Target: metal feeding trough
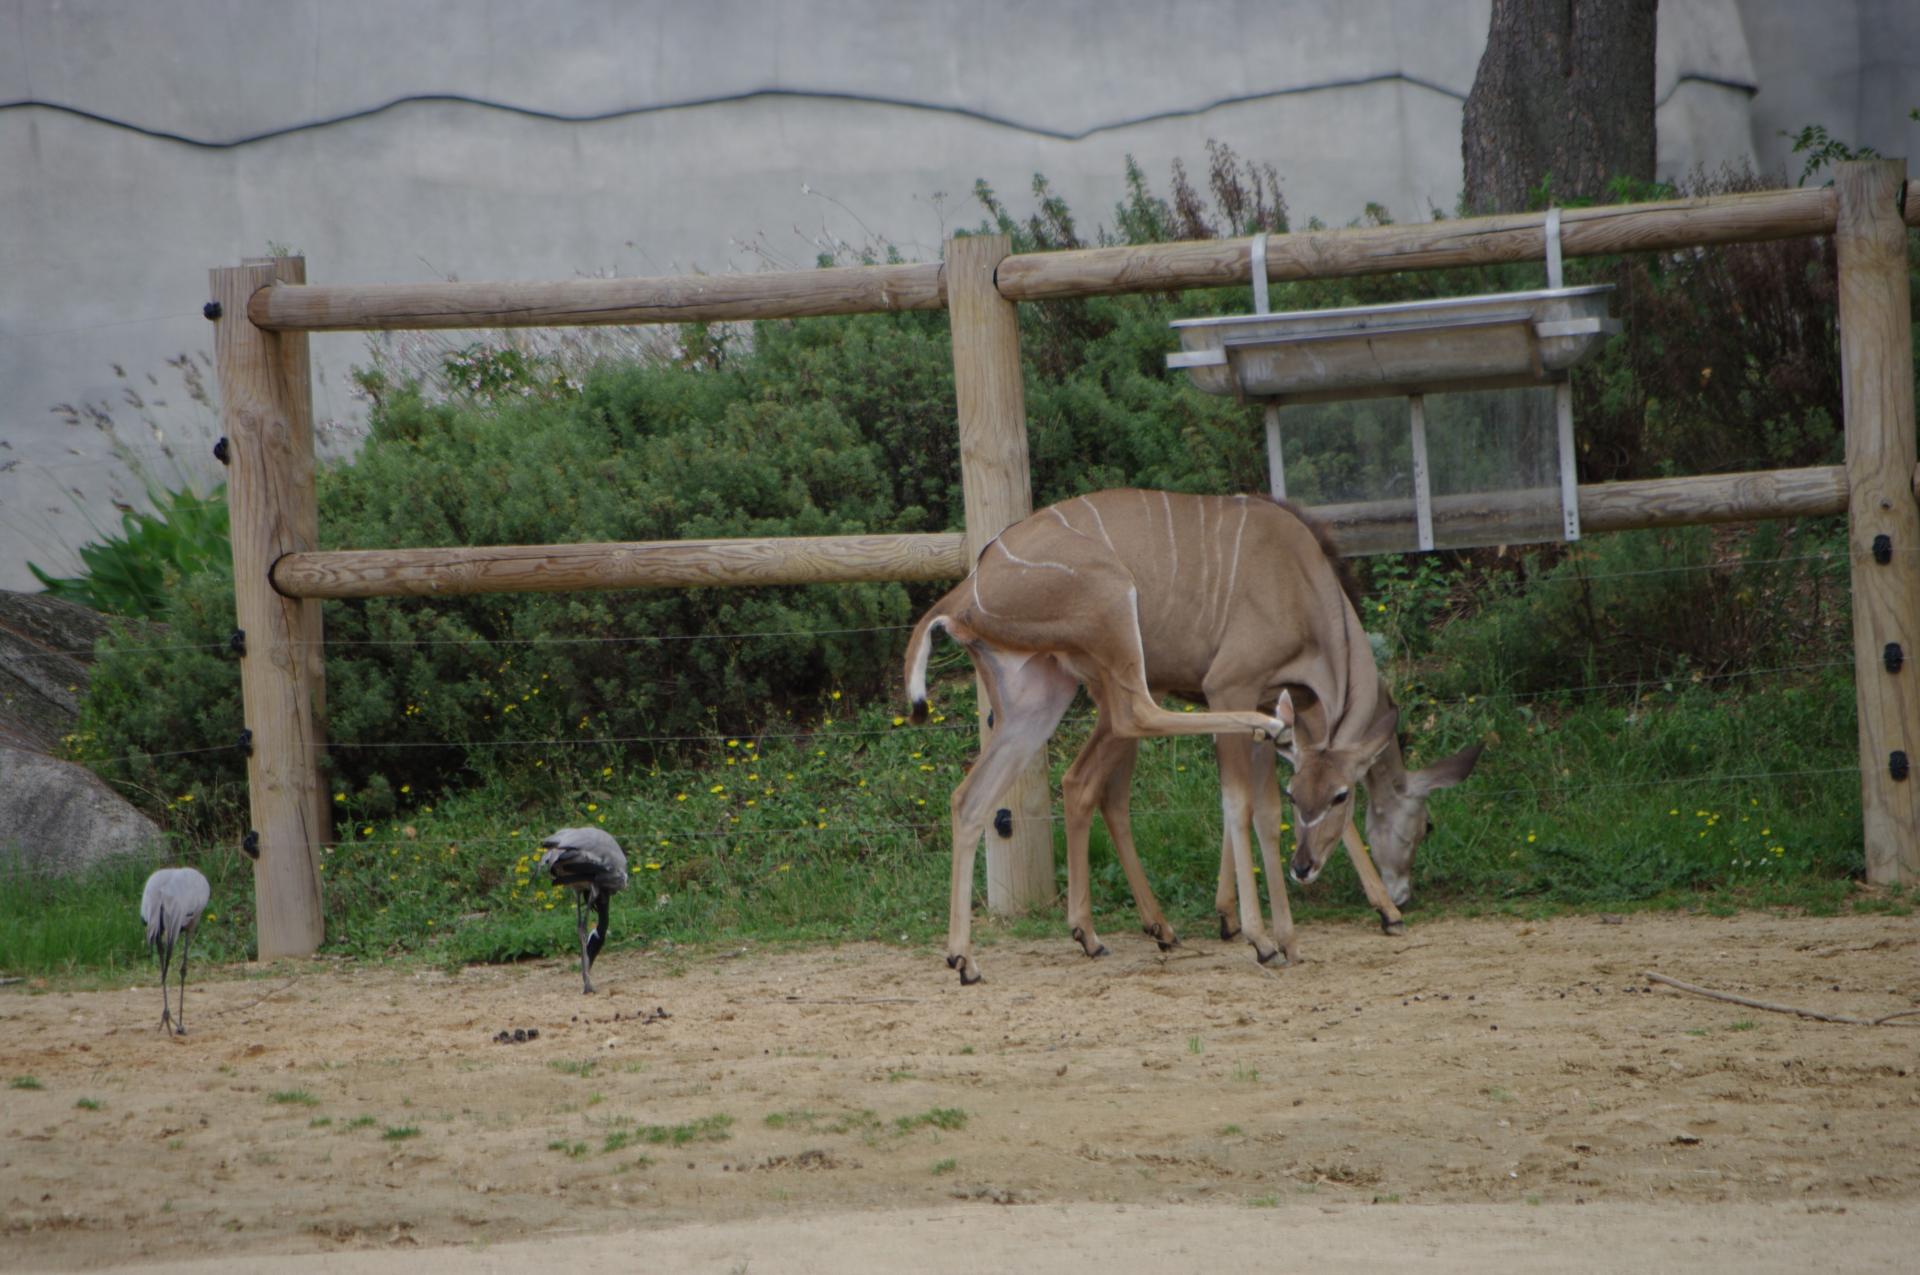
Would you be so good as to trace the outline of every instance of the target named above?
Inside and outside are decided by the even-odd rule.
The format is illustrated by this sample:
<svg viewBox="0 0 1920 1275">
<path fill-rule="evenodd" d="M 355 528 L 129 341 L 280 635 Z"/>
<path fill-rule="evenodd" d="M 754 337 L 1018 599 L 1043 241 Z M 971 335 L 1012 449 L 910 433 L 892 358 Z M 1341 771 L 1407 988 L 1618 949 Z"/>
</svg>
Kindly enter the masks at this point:
<svg viewBox="0 0 1920 1275">
<path fill-rule="evenodd" d="M 1504 388 L 1555 383 L 1568 369 L 1590 357 L 1621 324 L 1606 316 L 1611 284 L 1360 307 L 1233 316 L 1175 321 L 1183 349 L 1166 357 L 1169 368 L 1187 370 L 1196 386 L 1210 393 L 1303 402 L 1414 395 L 1437 389 Z"/>
<path fill-rule="evenodd" d="M 1413 517 L 1414 543 L 1362 535 L 1372 548 L 1435 548 L 1435 507 L 1427 448 L 1427 395 L 1547 387 L 1553 388 L 1558 482 L 1549 474 L 1517 474 L 1503 487 L 1443 493 L 1441 515 L 1451 546 L 1553 537 L 1515 533 L 1514 506 L 1534 498 L 1558 504 L 1559 533 L 1570 541 L 1579 538 L 1568 370 L 1594 355 L 1622 325 L 1607 314 L 1612 285 L 1562 287 L 1558 209 L 1547 215 L 1548 289 L 1315 311 L 1269 313 L 1264 234 L 1253 240 L 1252 267 L 1256 314 L 1174 321 L 1183 349 L 1166 357 L 1169 369 L 1185 370 L 1199 389 L 1265 405 L 1271 485 L 1277 497 L 1287 494 L 1281 444 L 1281 408 L 1397 396 L 1409 399 L 1407 453 L 1398 473 L 1410 481 L 1411 491 L 1366 493 L 1360 504 L 1342 508 L 1353 521 L 1376 524 Z"/>
</svg>

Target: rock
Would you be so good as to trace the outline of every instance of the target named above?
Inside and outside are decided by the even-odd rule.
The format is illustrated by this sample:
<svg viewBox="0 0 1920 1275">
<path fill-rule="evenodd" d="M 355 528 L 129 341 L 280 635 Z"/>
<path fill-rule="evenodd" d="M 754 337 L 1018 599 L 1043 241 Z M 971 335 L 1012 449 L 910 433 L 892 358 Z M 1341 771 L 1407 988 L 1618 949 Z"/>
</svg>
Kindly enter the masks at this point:
<svg viewBox="0 0 1920 1275">
<path fill-rule="evenodd" d="M 29 870 L 54 875 L 72 875 L 100 861 L 122 855 L 156 855 L 162 844 L 160 829 L 87 768 L 26 749 L 0 744 L 0 857 L 18 852 Z"/>
<path fill-rule="evenodd" d="M 0 743 L 49 752 L 57 750 L 63 737 L 72 731 L 96 641 L 107 631 L 109 619 L 90 609 L 43 594 L 27 594 L 0 590 Z"/>
</svg>

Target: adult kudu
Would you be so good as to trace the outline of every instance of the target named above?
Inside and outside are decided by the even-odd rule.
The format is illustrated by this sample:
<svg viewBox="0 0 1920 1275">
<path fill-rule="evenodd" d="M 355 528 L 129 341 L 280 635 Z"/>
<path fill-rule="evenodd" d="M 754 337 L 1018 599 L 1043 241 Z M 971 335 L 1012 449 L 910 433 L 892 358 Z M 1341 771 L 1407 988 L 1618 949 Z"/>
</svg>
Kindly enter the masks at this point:
<svg viewBox="0 0 1920 1275">
<path fill-rule="evenodd" d="M 1351 827 L 1353 787 L 1374 776 L 1376 821 L 1406 839 L 1406 858 L 1425 829 L 1424 795 L 1466 777 L 1478 748 L 1409 776 L 1394 745 L 1396 717 L 1333 555 L 1319 532 L 1289 506 L 1257 496 L 1199 496 L 1128 489 L 1095 493 L 1045 508 L 1000 534 L 981 554 L 972 573 L 921 617 L 906 648 L 906 681 L 916 720 L 925 715 L 927 661 L 933 631 L 942 628 L 966 649 L 989 696 L 992 726 L 988 743 L 952 797 L 952 877 L 947 961 L 967 984 L 981 977 L 970 944 L 973 862 L 989 813 L 1013 775 L 1042 748 L 1082 683 L 1098 707 L 1098 724 L 1066 777 L 1070 925 L 1089 956 L 1105 951 L 1093 930 L 1086 849 L 1094 807 L 1106 817 L 1147 931 L 1165 947 L 1177 941 L 1152 898 L 1132 845 L 1125 798 L 1137 739 L 1152 735 L 1215 734 L 1223 801 L 1222 929 L 1237 894 L 1239 927 L 1263 963 L 1297 954 L 1278 856 L 1279 803 L 1270 749 L 1285 745 L 1296 770 L 1289 790 L 1297 808 L 1293 878 L 1310 882 Z M 1248 826 L 1257 820 L 1271 889 L 1274 936 L 1261 927 Z M 1348 844 L 1376 906 L 1390 903 L 1356 836 Z M 1172 712 L 1156 702 L 1161 693 L 1203 698 L 1207 712 Z"/>
</svg>

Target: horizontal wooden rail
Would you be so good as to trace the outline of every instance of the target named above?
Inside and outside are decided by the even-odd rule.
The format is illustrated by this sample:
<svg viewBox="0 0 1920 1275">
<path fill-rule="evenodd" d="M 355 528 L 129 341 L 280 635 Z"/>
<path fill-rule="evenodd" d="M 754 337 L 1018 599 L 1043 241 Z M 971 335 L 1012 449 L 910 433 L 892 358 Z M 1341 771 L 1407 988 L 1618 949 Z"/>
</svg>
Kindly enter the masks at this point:
<svg viewBox="0 0 1920 1275">
<path fill-rule="evenodd" d="M 716 322 L 945 308 L 943 266 L 928 263 L 725 275 L 513 283 L 432 283 L 393 285 L 273 285 L 257 291 L 248 302 L 248 316 L 259 328 L 281 331 L 388 330 Z"/>
<path fill-rule="evenodd" d="M 943 308 L 946 304 L 943 269 L 939 262 L 747 274 L 513 283 L 428 283 L 397 285 L 270 285 L 251 297 L 247 315 L 257 327 L 277 331 L 389 330 L 736 321 Z M 1831 188 L 1802 188 L 1657 203 L 1563 209 L 1562 250 L 1571 257 L 1833 234 L 1837 208 Z M 1544 216 L 1532 213 L 1369 228 L 1330 230 L 1270 236 L 1266 255 L 1270 280 L 1306 279 L 1544 259 Z M 1244 238 L 1010 255 L 997 268 L 996 289 L 1009 301 L 1024 301 L 1241 284 L 1249 280 L 1251 240 Z M 1908 225 L 1920 226 L 1920 194 L 1910 187 L 1904 213 Z"/>
<path fill-rule="evenodd" d="M 479 593 L 945 580 L 962 578 L 969 569 L 961 533 L 933 533 L 516 546 L 323 551 L 283 554 L 269 574 L 275 588 L 287 597 L 332 599 L 389 596 L 441 596 Z"/>
<path fill-rule="evenodd" d="M 1822 467 L 1588 484 L 1578 487 L 1580 525 L 1585 533 L 1841 514 L 1848 509 L 1848 488 L 1844 466 Z M 1342 551 L 1355 554 L 1405 549 L 1415 510 L 1410 500 L 1314 506 L 1311 512 L 1328 525 Z M 1437 528 L 1451 518 L 1470 517 L 1482 527 L 1514 526 L 1516 542 L 1537 537 L 1539 503 L 1507 492 L 1475 496 L 1442 496 L 1432 502 Z"/>
<path fill-rule="evenodd" d="M 1563 209 L 1561 246 L 1565 256 L 1591 256 L 1833 234 L 1838 208 L 1831 187 L 1708 196 L 1680 201 Z M 1296 280 L 1545 260 L 1544 212 L 1268 236 L 1266 254 L 1269 280 Z M 995 282 L 1008 300 L 1025 301 L 1244 284 L 1251 279 L 1251 238 L 1015 255 L 1001 264 Z M 1910 183 L 1904 209 L 1907 224 L 1920 227 L 1920 190 Z"/>
<path fill-rule="evenodd" d="M 954 580 L 971 568 L 960 532 L 850 536 L 302 552 L 283 555 L 270 572 L 274 587 L 288 597 L 333 599 L 387 596 L 446 596 L 478 593 Z M 1836 514 L 1848 507 L 1844 468 L 1836 466 L 1584 485 L 1579 488 L 1581 524 L 1590 532 Z M 1411 501 L 1317 506 L 1314 510 L 1348 552 L 1365 553 L 1404 545 Z M 1527 517 L 1526 503 L 1506 493 L 1436 498 L 1435 519 L 1468 513 L 1492 524 Z"/>
</svg>

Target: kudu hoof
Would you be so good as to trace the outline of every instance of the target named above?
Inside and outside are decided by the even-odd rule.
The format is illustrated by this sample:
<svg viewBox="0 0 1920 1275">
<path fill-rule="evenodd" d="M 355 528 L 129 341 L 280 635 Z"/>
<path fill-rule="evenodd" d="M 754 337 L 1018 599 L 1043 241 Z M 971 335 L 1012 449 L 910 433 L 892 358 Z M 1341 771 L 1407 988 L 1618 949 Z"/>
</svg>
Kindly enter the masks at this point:
<svg viewBox="0 0 1920 1275">
<path fill-rule="evenodd" d="M 1071 932 L 1071 937 L 1082 946 L 1083 952 L 1087 957 L 1096 959 L 1110 954 L 1109 950 L 1103 942 L 1090 945 L 1083 928 L 1075 927 Z"/>
<path fill-rule="evenodd" d="M 1181 946 L 1178 937 L 1169 927 L 1162 923 L 1161 924 L 1143 926 L 1143 932 L 1153 939 L 1161 952 L 1169 952 Z"/>
<path fill-rule="evenodd" d="M 962 986 L 970 986 L 979 983 L 982 977 L 966 956 L 957 954 L 946 957 L 949 967 L 958 971 Z"/>
<path fill-rule="evenodd" d="M 1381 913 L 1381 926 L 1383 934 L 1390 936 L 1404 936 L 1406 929 L 1404 919 L 1390 919 L 1386 914 Z"/>
<path fill-rule="evenodd" d="M 1255 944 L 1257 962 L 1261 965 L 1266 966 L 1278 959 L 1283 965 L 1289 963 L 1284 957 L 1282 950 L 1276 946 L 1265 947 Z"/>
<path fill-rule="evenodd" d="M 1240 935 L 1240 927 L 1225 914 L 1217 914 L 1219 922 L 1219 934 L 1221 941 L 1231 941 Z"/>
</svg>

